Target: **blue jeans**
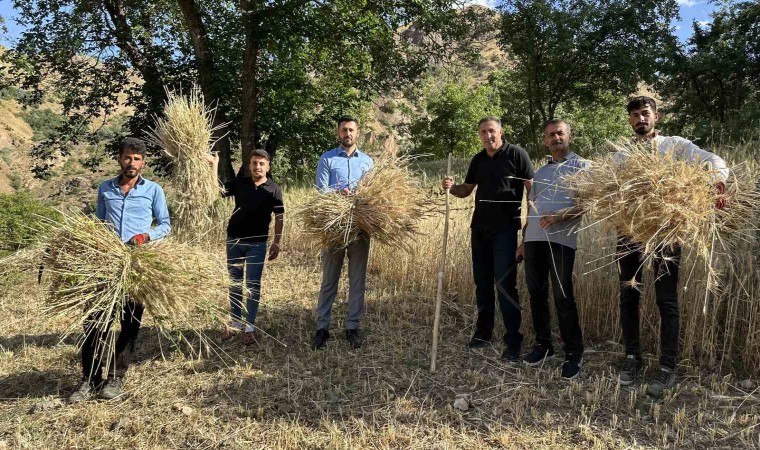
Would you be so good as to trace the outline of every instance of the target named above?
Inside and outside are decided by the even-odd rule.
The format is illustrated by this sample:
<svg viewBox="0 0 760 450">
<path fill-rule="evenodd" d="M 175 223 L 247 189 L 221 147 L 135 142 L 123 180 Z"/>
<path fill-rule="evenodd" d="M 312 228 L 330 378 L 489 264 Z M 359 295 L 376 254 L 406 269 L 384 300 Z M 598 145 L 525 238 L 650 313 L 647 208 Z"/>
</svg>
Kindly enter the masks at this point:
<svg viewBox="0 0 760 450">
<path fill-rule="evenodd" d="M 475 337 L 483 340 L 490 341 L 493 333 L 495 310 L 495 300 L 494 287 L 498 293 L 499 307 L 506 330 L 504 341 L 509 347 L 520 347 L 522 340 L 522 336 L 520 332 L 521 314 L 517 285 L 517 270 L 515 256 L 517 245 L 517 227 L 511 226 L 502 231 L 472 228 L 471 232 L 473 272 L 476 289 L 476 299 L 478 311 L 475 332 Z"/>
<path fill-rule="evenodd" d="M 243 272 L 245 267 L 246 305 L 247 312 L 246 319 L 247 324 L 253 326 L 256 318 L 260 300 L 260 293 L 261 281 L 267 250 L 267 242 L 253 242 L 242 240 L 232 240 L 227 242 L 227 265 L 231 283 L 229 291 L 231 317 L 233 321 L 242 322 L 242 300 L 243 296 L 242 287 Z"/>
</svg>

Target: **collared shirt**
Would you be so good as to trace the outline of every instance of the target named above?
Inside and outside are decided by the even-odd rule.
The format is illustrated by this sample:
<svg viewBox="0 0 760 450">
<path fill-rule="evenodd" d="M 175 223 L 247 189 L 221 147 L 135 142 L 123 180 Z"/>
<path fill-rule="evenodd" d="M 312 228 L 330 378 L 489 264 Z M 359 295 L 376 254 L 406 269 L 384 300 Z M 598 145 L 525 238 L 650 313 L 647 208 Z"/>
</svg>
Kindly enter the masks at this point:
<svg viewBox="0 0 760 450">
<path fill-rule="evenodd" d="M 471 227 L 496 231 L 501 231 L 511 227 L 520 228 L 521 205 L 524 189 L 524 181 L 532 179 L 534 175 L 532 163 L 526 151 L 519 147 L 506 142 L 490 157 L 485 148 L 472 158 L 464 183 L 477 185 L 475 199 L 475 208 L 472 219 Z"/>
<path fill-rule="evenodd" d="M 152 241 L 165 237 L 170 231 L 170 220 L 164 192 L 158 184 L 141 177 L 134 187 L 124 195 L 118 183 L 119 177 L 104 181 L 98 188 L 96 214 L 97 218 L 110 223 L 123 242 L 127 242 L 136 235 L 147 233 Z M 152 227 L 154 217 L 157 225 Z"/>
<path fill-rule="evenodd" d="M 227 231 L 228 240 L 243 239 L 253 242 L 267 242 L 272 214 L 279 214 L 284 213 L 284 205 L 280 187 L 269 178 L 263 183 L 256 186 L 251 177 L 238 176 L 224 184 L 225 190 L 224 196 L 234 196 L 235 204 L 235 210 L 229 220 Z"/>
<path fill-rule="evenodd" d="M 590 166 L 590 161 L 581 158 L 571 151 L 563 160 L 557 161 L 550 157 L 547 163 L 536 171 L 535 176 L 529 198 L 536 207 L 528 211 L 528 218 L 524 238 L 525 242 L 537 241 L 544 242 L 553 242 L 573 249 L 577 248 L 577 229 L 582 219 L 580 217 L 572 220 L 555 224 L 546 229 L 540 229 L 539 222 L 541 216 L 548 213 L 575 206 L 576 202 L 573 193 L 563 184 L 563 177 L 584 169 Z"/>
<path fill-rule="evenodd" d="M 668 136 L 658 135 L 652 139 L 657 146 L 660 154 L 665 155 L 672 150 L 677 158 L 701 165 L 705 165 L 709 170 L 713 171 L 713 178 L 715 182 L 725 182 L 728 178 L 730 173 L 725 160 L 711 152 L 705 151 L 689 140 L 679 136 Z M 625 153 L 617 152 L 614 156 L 615 161 L 622 162 L 625 157 Z"/>
<path fill-rule="evenodd" d="M 316 186 L 318 190 L 325 192 L 332 190 L 336 190 L 351 189 L 355 188 L 358 182 L 374 165 L 372 158 L 366 154 L 357 149 L 349 156 L 345 150 L 340 146 L 324 153 L 320 158 L 317 169 L 316 180 Z"/>
</svg>

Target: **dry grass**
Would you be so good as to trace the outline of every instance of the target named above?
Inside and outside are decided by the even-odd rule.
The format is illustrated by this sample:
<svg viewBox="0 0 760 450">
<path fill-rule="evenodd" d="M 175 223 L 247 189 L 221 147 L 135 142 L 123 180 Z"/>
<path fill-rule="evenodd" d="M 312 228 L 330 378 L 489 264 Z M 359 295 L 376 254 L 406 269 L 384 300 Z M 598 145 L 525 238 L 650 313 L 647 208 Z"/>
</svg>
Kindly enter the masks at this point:
<svg viewBox="0 0 760 450">
<path fill-rule="evenodd" d="M 175 238 L 185 242 L 197 239 L 199 234 L 203 235 L 216 227 L 228 212 L 220 201 L 220 187 L 210 172 L 209 164 L 206 158 L 214 144 L 213 134 L 221 127 L 214 127 L 214 109 L 207 106 L 199 88 L 194 84 L 187 97 L 180 92 L 172 92 L 168 91 L 162 117 L 156 118 L 156 125 L 151 131 L 149 139 L 164 150 L 172 158 L 174 165 L 170 181 L 174 192 L 172 225 Z"/>
<path fill-rule="evenodd" d="M 347 195 L 335 192 L 316 192 L 298 208 L 297 216 L 301 219 L 304 233 L 328 247 L 341 248 L 354 241 L 361 233 L 369 235 L 374 241 L 390 246 L 408 248 L 410 241 L 419 233 L 418 224 L 421 219 L 430 215 L 434 207 L 428 194 L 420 185 L 420 180 L 409 169 L 409 159 L 396 157 L 393 152 L 394 145 L 391 141 L 385 145 L 386 149 L 383 157 L 377 159 L 373 168 L 359 182 L 354 191 Z"/>
<path fill-rule="evenodd" d="M 361 325 L 368 339 L 362 351 L 353 351 L 343 339 L 333 339 L 322 352 L 307 350 L 314 330 L 314 309 L 320 280 L 319 243 L 305 239 L 297 221 L 287 220 L 282 255 L 264 270 L 261 309 L 256 323 L 271 335 L 250 348 L 237 341 L 222 344 L 218 354 L 198 359 L 166 343 L 149 318 L 141 332 L 138 358 L 128 374 L 126 399 L 114 402 L 89 402 L 75 406 L 51 405 L 47 411 L 30 411 L 69 393 L 79 378 L 74 342 L 57 343 L 68 322 L 41 316 L 42 294 L 28 275 L 16 290 L 0 289 L 0 315 L 4 320 L 0 340 L 0 448 L 226 448 L 539 449 L 760 448 L 760 304 L 760 273 L 757 243 L 744 243 L 728 260 L 715 263 L 729 267 L 723 289 L 707 317 L 701 313 L 705 268 L 696 267 L 689 282 L 682 276 L 682 357 L 677 388 L 659 403 L 646 399 L 644 384 L 629 390 L 615 385 L 616 367 L 622 355 L 618 317 L 617 274 L 613 264 L 615 235 L 594 225 L 581 232 L 576 267 L 576 295 L 587 347 L 581 379 L 569 383 L 560 381 L 558 358 L 537 369 L 503 364 L 498 358 L 501 344 L 471 353 L 464 348 L 472 330 L 474 311 L 469 241 L 469 220 L 473 200 L 452 199 L 451 239 L 437 373 L 430 375 L 428 367 L 442 221 L 439 216 L 422 220 L 408 254 L 390 246 L 373 246 L 370 258 L 366 315 Z M 658 314 L 649 280 L 645 279 L 641 314 L 642 344 L 648 367 L 644 379 L 649 380 L 657 359 Z M 346 306 L 343 283 L 334 310 L 333 332 L 339 336 Z M 309 198 L 310 189 L 285 192 L 285 204 L 296 207 Z M 530 345 L 529 307 L 520 272 L 524 332 Z M 471 406 L 465 412 L 452 408 L 453 401 L 461 394 Z"/>
</svg>

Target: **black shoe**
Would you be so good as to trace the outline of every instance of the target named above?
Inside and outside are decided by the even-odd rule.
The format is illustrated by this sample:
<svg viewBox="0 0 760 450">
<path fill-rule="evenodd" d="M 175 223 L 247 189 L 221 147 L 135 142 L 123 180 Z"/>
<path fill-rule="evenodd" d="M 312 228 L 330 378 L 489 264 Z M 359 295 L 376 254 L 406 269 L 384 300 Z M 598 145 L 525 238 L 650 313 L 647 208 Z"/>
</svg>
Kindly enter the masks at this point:
<svg viewBox="0 0 760 450">
<path fill-rule="evenodd" d="M 666 389 L 670 389 L 675 385 L 676 379 L 675 370 L 665 367 L 661 367 L 654 377 L 648 388 L 647 392 L 650 396 L 658 399 L 662 397 Z"/>
<path fill-rule="evenodd" d="M 506 362 L 516 362 L 520 361 L 521 345 L 507 345 L 502 354 L 501 359 Z"/>
<path fill-rule="evenodd" d="M 330 336 L 330 335 L 327 329 L 318 329 L 314 337 L 311 347 L 314 350 L 320 349 L 324 347 Z"/>
<path fill-rule="evenodd" d="M 625 386 L 632 384 L 637 380 L 642 364 L 641 359 L 636 355 L 631 354 L 627 355 L 622 369 L 619 374 L 618 383 Z"/>
<path fill-rule="evenodd" d="M 105 385 L 99 394 L 99 397 L 105 399 L 110 400 L 119 397 L 124 394 L 123 389 L 124 383 L 124 379 L 120 377 L 115 377 L 107 380 Z"/>
<path fill-rule="evenodd" d="M 534 346 L 532 351 L 523 358 L 523 362 L 528 366 L 535 367 L 541 365 L 545 362 L 547 358 L 552 357 L 555 353 L 552 347 L 546 347 L 538 344 Z"/>
<path fill-rule="evenodd" d="M 491 337 L 487 338 L 481 335 L 476 333 L 467 344 L 467 348 L 473 349 L 486 347 L 491 345 Z"/>
<path fill-rule="evenodd" d="M 562 365 L 561 376 L 561 380 L 570 380 L 574 379 L 578 377 L 580 373 L 583 361 L 582 355 L 574 355 L 570 354 L 572 355 L 567 355 L 565 360 Z"/>
<path fill-rule="evenodd" d="M 74 392 L 68 397 L 68 403 L 75 404 L 87 400 L 93 397 L 102 386 L 102 380 L 91 381 L 87 380 L 83 380 L 78 389 Z"/>
<path fill-rule="evenodd" d="M 362 347 L 363 340 L 359 333 L 358 329 L 345 329 L 346 338 L 353 349 L 358 349 Z"/>
</svg>

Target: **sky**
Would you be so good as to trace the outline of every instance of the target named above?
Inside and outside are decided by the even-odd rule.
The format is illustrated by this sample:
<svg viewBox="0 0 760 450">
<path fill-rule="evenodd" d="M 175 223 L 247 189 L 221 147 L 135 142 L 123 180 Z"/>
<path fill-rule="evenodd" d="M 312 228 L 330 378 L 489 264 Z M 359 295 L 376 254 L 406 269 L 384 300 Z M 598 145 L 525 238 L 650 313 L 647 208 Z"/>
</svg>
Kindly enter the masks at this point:
<svg viewBox="0 0 760 450">
<path fill-rule="evenodd" d="M 681 20 L 673 23 L 678 37 L 684 42 L 689 38 L 692 33 L 692 22 L 696 20 L 705 23 L 709 23 L 710 19 L 710 13 L 715 9 L 715 5 L 707 0 L 676 0 L 680 6 Z M 0 17 L 4 18 L 7 31 L 0 34 L 0 45 L 7 46 L 12 46 L 14 41 L 20 34 L 23 30 L 13 20 L 16 14 L 15 10 L 13 9 L 11 0 L 0 0 Z M 498 3 L 498 0 L 473 0 L 473 3 L 484 5 L 491 7 Z"/>
</svg>

